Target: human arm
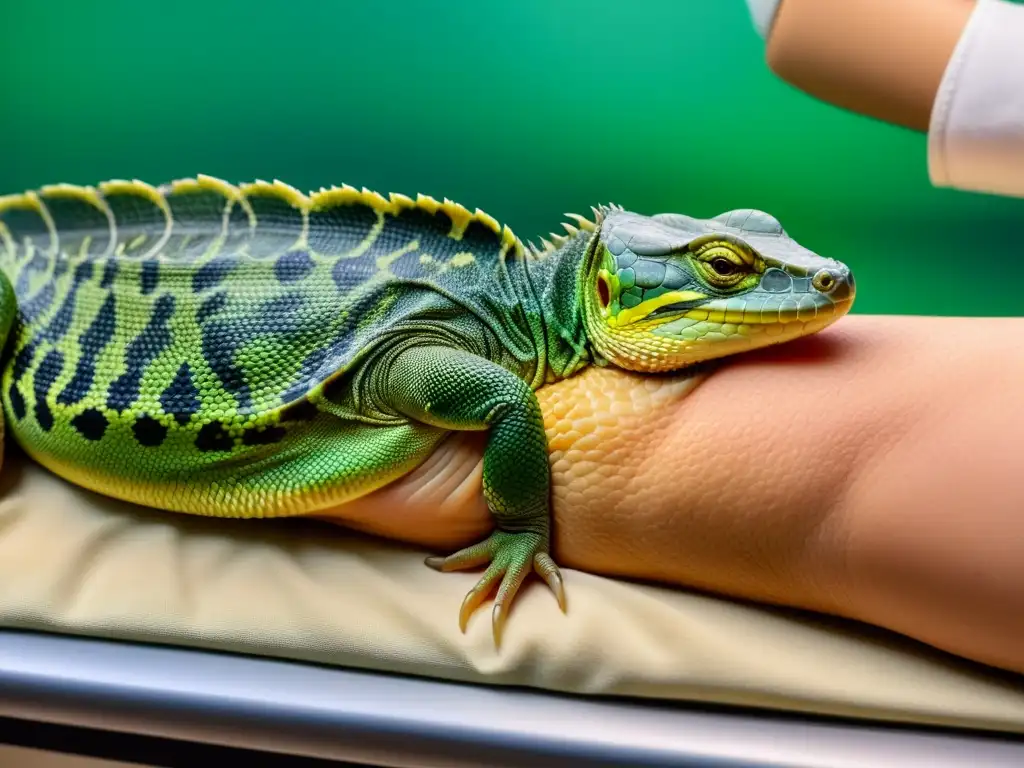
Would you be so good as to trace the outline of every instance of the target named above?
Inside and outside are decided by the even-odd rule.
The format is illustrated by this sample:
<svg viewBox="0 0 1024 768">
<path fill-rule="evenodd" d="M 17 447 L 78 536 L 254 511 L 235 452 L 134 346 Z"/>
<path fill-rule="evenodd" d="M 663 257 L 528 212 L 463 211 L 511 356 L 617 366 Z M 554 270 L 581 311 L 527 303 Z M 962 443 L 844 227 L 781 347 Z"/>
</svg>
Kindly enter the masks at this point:
<svg viewBox="0 0 1024 768">
<path fill-rule="evenodd" d="M 615 370 L 594 370 L 540 392 L 552 453 L 555 559 L 563 566 L 616 577 L 643 579 L 834 614 L 889 628 L 953 653 L 1024 673 L 1024 475 L 1018 436 L 1024 433 L 1024 345 L 1024 319 L 966 319 L 852 316 L 814 337 L 737 357 L 684 397 L 674 377 L 640 378 Z M 461 545 L 478 539 L 492 525 L 479 490 L 484 436 L 476 432 L 451 440 L 412 475 L 355 503 L 343 513 L 362 530 L 432 547 Z"/>
<path fill-rule="evenodd" d="M 928 165 L 933 184 L 974 191 L 1024 197 L 1024 56 L 1024 5 L 1002 0 L 866 0 L 850 3 L 841 0 L 748 0 L 767 38 L 767 63 L 780 78 L 815 97 L 851 111 L 928 133 Z"/>
</svg>

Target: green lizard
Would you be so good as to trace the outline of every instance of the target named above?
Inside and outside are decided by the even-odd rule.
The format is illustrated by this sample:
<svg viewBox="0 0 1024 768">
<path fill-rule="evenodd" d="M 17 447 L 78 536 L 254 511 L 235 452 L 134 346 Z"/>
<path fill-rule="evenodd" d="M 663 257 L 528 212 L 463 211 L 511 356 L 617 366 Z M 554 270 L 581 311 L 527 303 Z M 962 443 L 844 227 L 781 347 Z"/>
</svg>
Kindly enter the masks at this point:
<svg viewBox="0 0 1024 768">
<path fill-rule="evenodd" d="M 542 577 L 566 610 L 561 571 L 550 555 L 549 465 L 545 433 L 535 390 L 595 363 L 655 374 L 816 332 L 848 312 L 855 294 L 850 269 L 800 247 L 766 212 L 738 209 L 704 221 L 675 213 L 646 217 L 609 204 L 563 225 L 567 233 L 529 246 L 484 212 L 428 197 L 385 196 L 347 186 L 305 195 L 280 182 L 236 186 L 202 175 L 157 188 L 138 181 L 109 181 L 94 187 L 58 185 L 0 199 L 0 329 L 8 349 L 2 372 L 3 420 L 29 456 L 75 484 L 120 499 L 181 513 L 242 518 L 318 515 L 393 481 L 422 462 L 451 430 L 489 430 L 483 470 L 484 494 L 497 526 L 487 539 L 448 556 L 428 558 L 427 564 L 444 571 L 488 565 L 461 608 L 460 627 L 497 586 L 492 619 L 496 643 L 514 596 L 531 570 Z"/>
</svg>

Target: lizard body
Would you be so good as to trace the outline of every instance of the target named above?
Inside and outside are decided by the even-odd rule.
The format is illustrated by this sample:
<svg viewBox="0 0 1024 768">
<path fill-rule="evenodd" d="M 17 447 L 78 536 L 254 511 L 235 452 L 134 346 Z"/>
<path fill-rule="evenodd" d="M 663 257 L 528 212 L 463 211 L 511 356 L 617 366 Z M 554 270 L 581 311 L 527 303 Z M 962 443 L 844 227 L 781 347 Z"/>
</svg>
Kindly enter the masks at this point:
<svg viewBox="0 0 1024 768">
<path fill-rule="evenodd" d="M 483 490 L 497 527 L 487 540 L 429 564 L 443 570 L 489 566 L 462 606 L 461 625 L 499 581 L 493 619 L 497 639 L 508 607 L 531 569 L 543 577 L 565 608 L 561 575 L 550 555 L 549 455 L 535 390 L 596 363 L 649 373 L 664 372 L 816 332 L 849 311 L 855 291 L 848 267 L 815 254 L 793 241 L 774 218 L 757 210 L 732 211 L 706 221 L 672 213 L 648 217 L 605 205 L 538 247 L 527 245 L 485 213 L 424 196 L 381 195 L 347 186 L 305 195 L 280 182 L 235 186 L 204 176 L 159 187 L 117 180 L 90 187 L 58 185 L 0 199 L 0 330 L 8 340 L 1 389 L 6 428 L 32 458 L 79 486 L 136 503 L 182 513 L 232 517 L 318 516 L 412 471 L 452 430 L 488 430 Z"/>
</svg>

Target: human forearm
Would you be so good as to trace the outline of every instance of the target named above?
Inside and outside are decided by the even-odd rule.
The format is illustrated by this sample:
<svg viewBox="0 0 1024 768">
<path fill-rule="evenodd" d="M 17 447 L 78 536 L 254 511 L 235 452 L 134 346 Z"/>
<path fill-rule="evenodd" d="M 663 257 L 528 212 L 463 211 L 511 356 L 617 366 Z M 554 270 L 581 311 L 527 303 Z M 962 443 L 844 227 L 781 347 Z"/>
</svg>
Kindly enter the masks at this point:
<svg viewBox="0 0 1024 768">
<path fill-rule="evenodd" d="M 626 420 L 602 439 L 603 450 L 626 458 L 602 462 L 592 449 L 587 466 L 581 455 L 565 462 L 556 482 L 559 542 L 565 564 L 612 574 L 705 588 L 745 598 L 834 613 L 890 628 L 960 655 L 1024 672 L 1024 467 L 1018 437 L 1024 433 L 1024 320 L 853 316 L 815 338 L 744 357 L 717 372 L 686 399 Z M 611 371 L 597 389 L 616 400 Z M 580 401 L 581 385 L 571 384 L 566 395 Z M 609 404 L 596 401 L 593 410 L 606 411 Z"/>
<path fill-rule="evenodd" d="M 1024 476 L 1017 436 L 1023 434 L 1024 320 L 852 316 L 817 336 L 735 358 L 690 392 L 677 378 L 637 377 L 618 370 L 592 370 L 540 392 L 552 453 L 556 557 L 564 566 L 612 576 L 650 580 L 841 615 L 892 629 L 964 656 L 1024 672 L 1021 617 L 1012 608 L 1024 603 Z M 451 546 L 480 535 L 489 523 L 479 495 L 479 435 L 453 439 L 412 476 L 360 501 L 341 515 L 365 530 L 431 546 Z M 982 503 L 979 488 L 991 497 Z M 567 586 L 571 614 L 571 577 Z"/>
<path fill-rule="evenodd" d="M 957 654 L 1024 672 L 1024 464 L 1019 440 L 1024 431 L 1024 320 L 853 316 L 817 337 L 747 356 L 720 370 L 685 399 L 624 419 L 616 446 L 613 429 L 604 439 L 605 451 L 625 458 L 600 462 L 601 449 L 590 451 L 589 466 L 563 446 L 561 469 L 555 477 L 558 543 L 565 564 L 622 576 L 653 579 L 846 616 L 892 629 Z M 609 371 L 603 398 L 615 400 Z M 566 390 L 580 400 L 581 384 Z"/>
<path fill-rule="evenodd" d="M 767 45 L 767 63 L 779 77 L 815 97 L 853 111 L 921 131 L 927 130 L 935 96 L 950 58 L 974 6 L 973 0 L 782 0 Z"/>
<path fill-rule="evenodd" d="M 860 469 L 836 518 L 848 566 L 846 615 L 899 631 L 954 653 L 1024 673 L 1024 461 L 1020 438 L 1024 433 L 1024 343 L 1024 319 L 968 320 L 919 318 L 905 323 L 906 362 L 891 364 L 890 398 L 906 400 L 913 416 L 904 420 L 899 440 Z M 915 408 L 911 401 L 915 389 L 919 390 L 923 408 Z"/>
</svg>

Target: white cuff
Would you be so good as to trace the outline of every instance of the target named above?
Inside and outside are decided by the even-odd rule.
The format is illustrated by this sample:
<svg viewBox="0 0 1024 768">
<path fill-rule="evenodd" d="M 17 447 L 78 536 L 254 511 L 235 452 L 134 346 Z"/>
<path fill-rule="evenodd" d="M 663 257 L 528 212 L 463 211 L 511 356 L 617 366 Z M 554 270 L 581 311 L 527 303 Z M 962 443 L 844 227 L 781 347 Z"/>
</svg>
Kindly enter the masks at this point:
<svg viewBox="0 0 1024 768">
<path fill-rule="evenodd" d="M 754 27 L 763 39 L 767 40 L 781 0 L 746 0 Z"/>
<path fill-rule="evenodd" d="M 1024 197 L 1024 6 L 1004 0 L 979 0 L 946 68 L 931 114 L 928 138 L 928 163 L 931 180 L 935 186 L 956 188 L 966 191 Z"/>
</svg>

